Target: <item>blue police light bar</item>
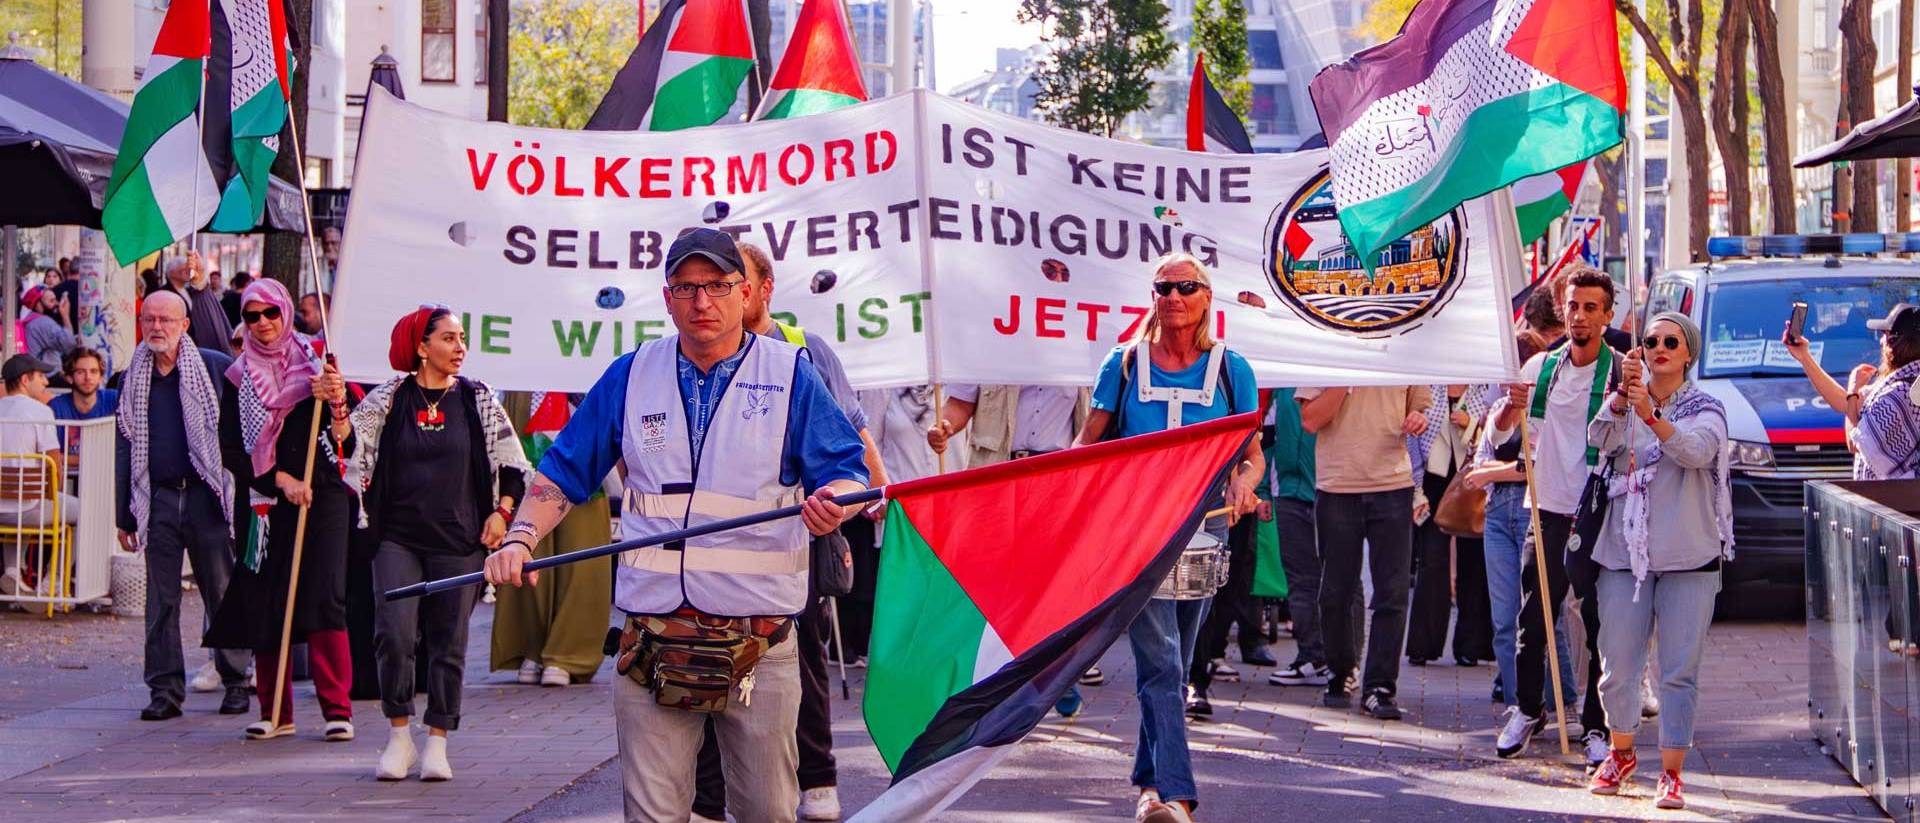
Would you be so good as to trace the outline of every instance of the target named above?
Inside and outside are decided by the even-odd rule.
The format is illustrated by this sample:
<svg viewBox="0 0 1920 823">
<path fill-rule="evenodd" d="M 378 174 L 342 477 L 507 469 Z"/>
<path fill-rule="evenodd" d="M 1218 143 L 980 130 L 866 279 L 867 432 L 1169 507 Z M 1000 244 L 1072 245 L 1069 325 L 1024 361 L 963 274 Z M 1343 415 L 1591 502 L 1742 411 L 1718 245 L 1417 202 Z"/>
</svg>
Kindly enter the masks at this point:
<svg viewBox="0 0 1920 823">
<path fill-rule="evenodd" d="M 1852 233 L 1838 234 L 1724 236 L 1709 238 L 1707 250 L 1710 258 L 1739 257 L 1785 257 L 1819 255 L 1868 255 L 1886 253 L 1920 252 L 1920 233 Z"/>
</svg>

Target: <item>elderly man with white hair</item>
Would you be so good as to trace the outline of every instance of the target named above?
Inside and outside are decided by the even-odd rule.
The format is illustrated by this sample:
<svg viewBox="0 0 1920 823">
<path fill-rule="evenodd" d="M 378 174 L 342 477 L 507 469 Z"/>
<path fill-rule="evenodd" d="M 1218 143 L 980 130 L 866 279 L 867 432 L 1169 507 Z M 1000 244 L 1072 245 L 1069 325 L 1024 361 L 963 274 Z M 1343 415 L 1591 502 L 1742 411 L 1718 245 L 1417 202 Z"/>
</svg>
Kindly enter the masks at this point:
<svg viewBox="0 0 1920 823">
<path fill-rule="evenodd" d="M 152 698 L 140 718 L 154 722 L 179 717 L 186 687 L 179 619 L 183 557 L 189 555 L 206 614 L 216 613 L 233 568 L 233 505 L 235 486 L 220 449 L 219 422 L 223 381 L 216 378 L 233 363 L 229 355 L 192 345 L 187 304 L 178 294 L 163 290 L 146 297 L 138 320 L 141 338 L 125 375 L 117 415 L 117 524 L 122 545 L 134 553 L 144 551 L 147 563 L 145 677 Z M 213 656 L 225 692 L 219 712 L 236 715 L 249 709 L 245 653 L 222 650 Z"/>
<path fill-rule="evenodd" d="M 189 252 L 188 256 L 169 259 L 165 269 L 166 290 L 176 293 L 187 303 L 191 326 L 191 338 L 196 346 L 231 356 L 234 350 L 228 336 L 231 324 L 227 319 L 219 291 L 209 286 L 207 265 L 197 252 Z"/>
</svg>

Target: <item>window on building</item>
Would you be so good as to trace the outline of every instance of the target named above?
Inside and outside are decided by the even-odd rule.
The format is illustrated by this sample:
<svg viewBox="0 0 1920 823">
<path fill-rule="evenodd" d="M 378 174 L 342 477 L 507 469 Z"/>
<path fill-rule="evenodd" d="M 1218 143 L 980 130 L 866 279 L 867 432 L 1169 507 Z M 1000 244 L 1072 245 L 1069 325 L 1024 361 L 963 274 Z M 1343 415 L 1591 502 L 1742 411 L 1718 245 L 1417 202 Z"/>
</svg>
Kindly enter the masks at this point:
<svg viewBox="0 0 1920 823">
<path fill-rule="evenodd" d="M 451 83 L 455 81 L 456 37 L 456 0 L 421 0 L 421 81 L 427 83 Z"/>
<path fill-rule="evenodd" d="M 488 36 L 488 0 L 481 0 L 476 3 L 474 52 L 475 60 L 473 77 L 475 85 L 485 85 L 488 81 L 488 61 L 489 57 Z"/>
<path fill-rule="evenodd" d="M 304 180 L 308 189 L 329 187 L 331 185 L 330 176 L 331 164 L 327 158 L 305 157 Z"/>
<path fill-rule="evenodd" d="M 1283 84 L 1256 84 L 1252 86 L 1251 115 L 1255 133 L 1262 135 L 1294 135 L 1298 129 L 1288 87 Z"/>
<path fill-rule="evenodd" d="M 1825 3 L 1816 0 L 1811 9 L 1811 47 L 1815 49 L 1829 49 L 1833 35 L 1833 27 L 1829 9 Z"/>
<path fill-rule="evenodd" d="M 1248 54 L 1251 67 L 1255 69 L 1273 69 L 1278 70 L 1285 69 L 1277 30 L 1248 30 Z"/>
</svg>

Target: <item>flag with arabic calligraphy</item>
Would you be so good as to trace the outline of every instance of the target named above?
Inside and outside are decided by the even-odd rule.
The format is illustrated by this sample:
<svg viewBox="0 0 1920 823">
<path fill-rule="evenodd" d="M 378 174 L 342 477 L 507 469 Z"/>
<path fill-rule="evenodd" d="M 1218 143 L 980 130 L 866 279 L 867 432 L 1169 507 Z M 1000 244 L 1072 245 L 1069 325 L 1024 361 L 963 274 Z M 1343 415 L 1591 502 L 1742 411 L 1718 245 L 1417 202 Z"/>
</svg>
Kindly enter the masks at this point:
<svg viewBox="0 0 1920 823">
<path fill-rule="evenodd" d="M 1625 90 L 1613 4 L 1608 0 L 1424 0 L 1416 6 L 1396 37 L 1321 71 L 1309 88 L 1330 148 L 1331 183 L 1342 227 L 1362 261 L 1372 262 L 1373 253 L 1467 201 L 1527 177 L 1578 163 L 1618 144 L 1623 138 Z"/>
</svg>

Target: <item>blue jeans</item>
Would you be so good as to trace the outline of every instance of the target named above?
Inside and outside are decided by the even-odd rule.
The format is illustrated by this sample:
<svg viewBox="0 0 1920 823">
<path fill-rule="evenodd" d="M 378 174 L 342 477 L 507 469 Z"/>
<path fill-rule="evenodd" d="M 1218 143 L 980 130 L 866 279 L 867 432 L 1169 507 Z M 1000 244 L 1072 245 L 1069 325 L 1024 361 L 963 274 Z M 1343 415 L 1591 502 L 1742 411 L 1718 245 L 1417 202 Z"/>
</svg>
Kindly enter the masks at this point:
<svg viewBox="0 0 1920 823">
<path fill-rule="evenodd" d="M 1140 705 L 1140 726 L 1131 781 L 1133 786 L 1158 790 L 1162 801 L 1187 801 L 1197 807 L 1197 789 L 1192 772 L 1186 736 L 1185 691 L 1197 639 L 1212 598 L 1182 601 L 1151 599 L 1129 627 L 1128 637 L 1137 670 L 1136 695 Z M 1225 544 L 1227 534 L 1224 517 L 1208 521 L 1205 531 Z"/>
<path fill-rule="evenodd" d="M 1497 674 L 1496 685 L 1500 686 L 1506 705 L 1517 705 L 1515 686 L 1517 682 L 1516 642 L 1521 594 L 1522 555 L 1530 525 L 1530 512 L 1524 503 L 1525 483 L 1499 483 L 1491 488 L 1487 505 L 1484 544 L 1488 592 L 1491 604 Z M 1563 677 L 1563 699 L 1568 705 L 1576 702 L 1577 694 L 1567 673 L 1573 670 L 1563 622 L 1556 622 L 1555 631 L 1558 657 Z"/>
<path fill-rule="evenodd" d="M 1596 588 L 1601 607 L 1608 614 L 1599 631 L 1602 673 L 1599 686 L 1609 728 L 1618 733 L 1636 734 L 1641 720 L 1641 683 L 1652 643 L 1659 662 L 1661 711 L 1659 717 L 1661 749 L 1686 749 L 1692 746 L 1698 687 L 1698 670 L 1721 579 L 1720 571 L 1649 573 L 1635 601 L 1635 582 L 1630 572 L 1601 569 Z"/>
</svg>

